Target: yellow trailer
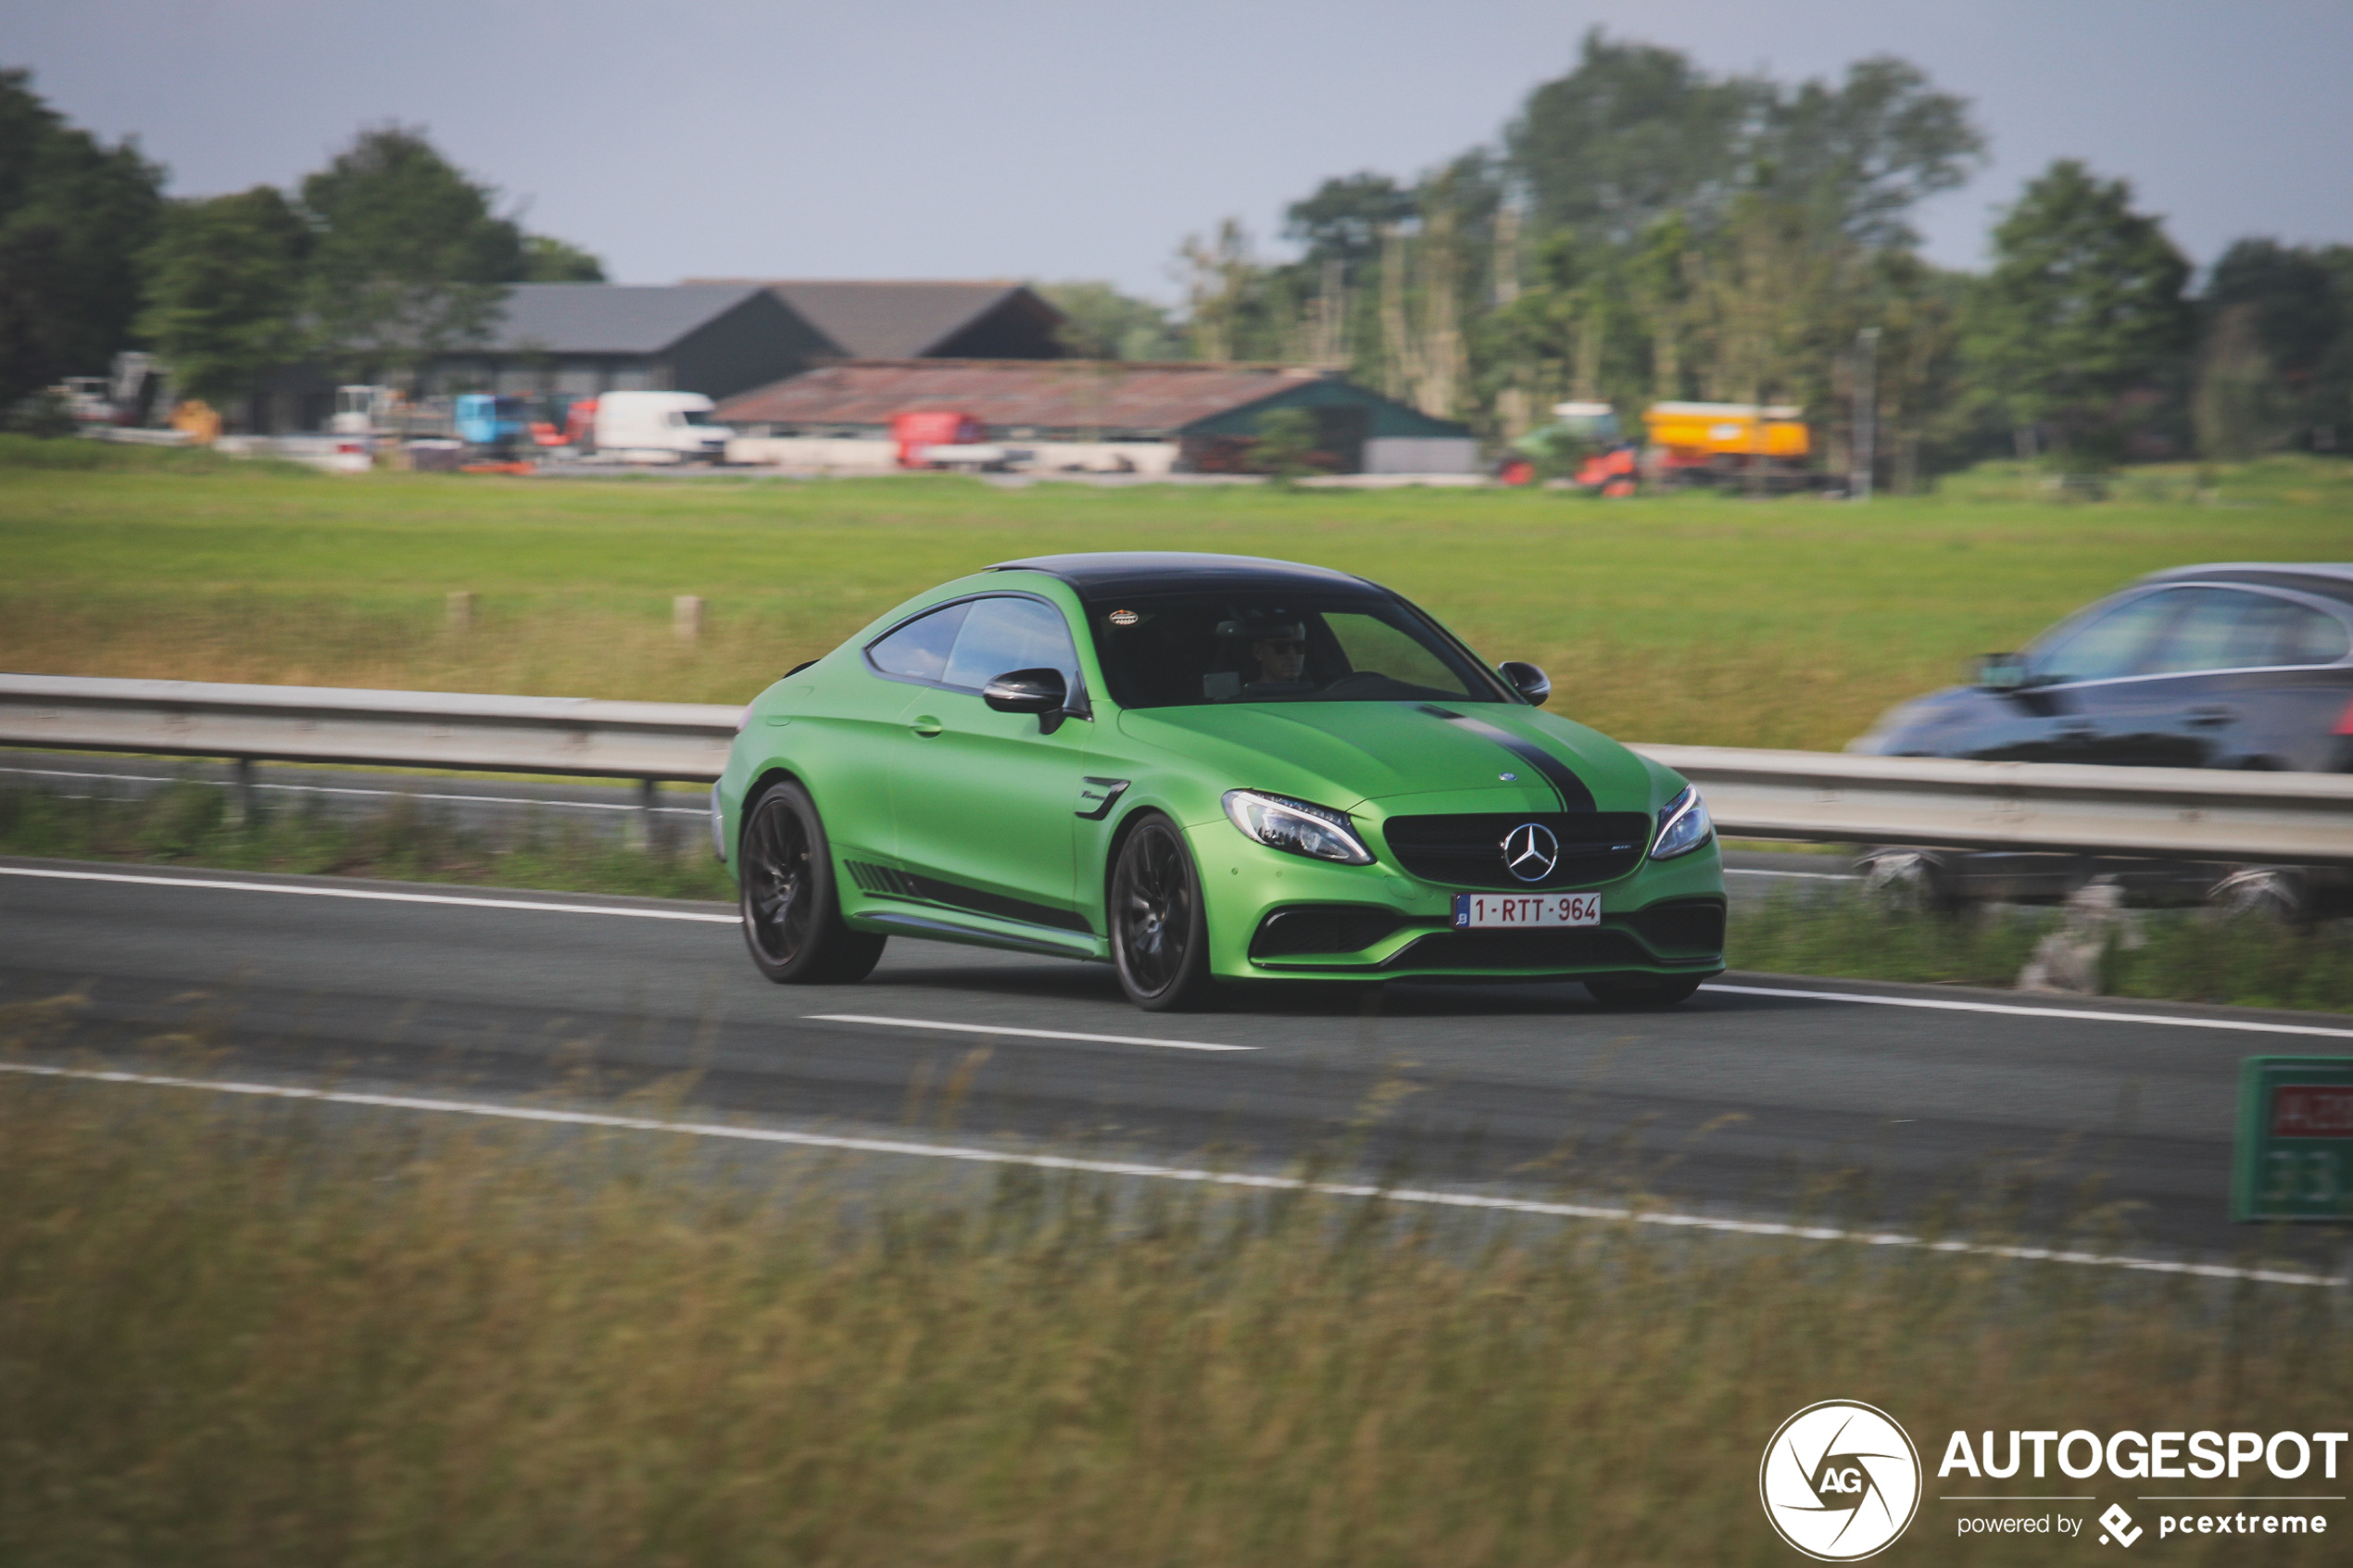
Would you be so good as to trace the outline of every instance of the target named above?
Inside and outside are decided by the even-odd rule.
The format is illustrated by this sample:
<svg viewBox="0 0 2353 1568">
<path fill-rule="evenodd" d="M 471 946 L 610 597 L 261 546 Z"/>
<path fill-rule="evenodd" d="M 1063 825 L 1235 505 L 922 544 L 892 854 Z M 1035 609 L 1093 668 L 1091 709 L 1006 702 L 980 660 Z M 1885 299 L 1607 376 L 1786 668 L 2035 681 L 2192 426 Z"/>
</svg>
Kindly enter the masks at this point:
<svg viewBox="0 0 2353 1568">
<path fill-rule="evenodd" d="M 1810 435 L 1797 407 L 1696 402 L 1661 402 L 1652 405 L 1642 417 L 1650 444 L 1699 457 L 1755 455 L 1779 458 L 1803 458 L 1810 455 Z"/>
<path fill-rule="evenodd" d="M 1648 441 L 1643 464 L 1644 478 L 1660 486 L 1759 484 L 1770 491 L 1810 489 L 1821 477 L 1809 472 L 1810 433 L 1796 406 L 1667 401 L 1653 404 L 1642 416 Z"/>
</svg>

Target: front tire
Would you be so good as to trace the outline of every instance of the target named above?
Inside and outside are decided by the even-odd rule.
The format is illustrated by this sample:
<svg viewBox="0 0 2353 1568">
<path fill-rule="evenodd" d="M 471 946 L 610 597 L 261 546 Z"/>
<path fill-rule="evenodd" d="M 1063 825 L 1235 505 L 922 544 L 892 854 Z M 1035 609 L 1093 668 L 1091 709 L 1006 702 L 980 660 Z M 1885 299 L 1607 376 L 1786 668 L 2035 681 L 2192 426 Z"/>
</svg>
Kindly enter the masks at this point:
<svg viewBox="0 0 2353 1568">
<path fill-rule="evenodd" d="M 743 930 L 753 961 L 764 977 L 776 984 L 846 984 L 862 979 L 877 964 L 888 937 L 850 929 L 841 916 L 828 843 L 813 801 L 798 784 L 786 783 L 766 791 L 748 810 L 742 826 L 738 868 Z"/>
<path fill-rule="evenodd" d="M 1200 880 L 1182 835 L 1169 820 L 1154 814 L 1142 820 L 1124 839 L 1111 879 L 1109 907 L 1113 957 L 1124 992 L 1135 1005 L 1148 1011 L 1189 1010 L 1207 1004 L 1214 994 L 1209 974 L 1205 911 Z"/>
</svg>

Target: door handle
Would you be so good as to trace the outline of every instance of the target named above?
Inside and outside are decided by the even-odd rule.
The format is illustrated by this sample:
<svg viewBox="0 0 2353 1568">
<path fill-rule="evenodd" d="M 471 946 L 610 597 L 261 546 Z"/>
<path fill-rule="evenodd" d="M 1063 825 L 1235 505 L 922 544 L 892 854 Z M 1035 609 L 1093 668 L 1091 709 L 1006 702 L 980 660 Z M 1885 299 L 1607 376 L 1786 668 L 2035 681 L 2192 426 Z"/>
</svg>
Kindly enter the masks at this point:
<svg viewBox="0 0 2353 1568">
<path fill-rule="evenodd" d="M 2235 709 L 2221 705 L 2208 705 L 2191 709 L 2187 721 L 2194 727 L 2218 727 L 2233 722 L 2237 716 Z"/>
<path fill-rule="evenodd" d="M 914 734 L 924 737 L 936 737 L 943 732 L 943 726 L 940 721 L 934 716 L 921 715 L 910 721 L 910 727 Z"/>
</svg>

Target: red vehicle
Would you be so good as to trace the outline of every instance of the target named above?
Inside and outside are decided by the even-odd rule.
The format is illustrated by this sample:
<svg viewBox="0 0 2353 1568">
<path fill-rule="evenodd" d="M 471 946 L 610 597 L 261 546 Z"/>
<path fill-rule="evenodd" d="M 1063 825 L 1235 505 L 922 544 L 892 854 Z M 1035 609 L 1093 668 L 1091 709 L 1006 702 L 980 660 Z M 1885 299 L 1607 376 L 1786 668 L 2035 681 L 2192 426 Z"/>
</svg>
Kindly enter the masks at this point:
<svg viewBox="0 0 2353 1568">
<path fill-rule="evenodd" d="M 985 440 L 985 428 L 975 417 L 960 411 L 922 410 L 902 412 L 893 416 L 890 422 L 891 434 L 898 446 L 897 460 L 900 468 L 917 469 L 928 466 L 926 453 L 932 445 L 970 445 Z"/>
</svg>

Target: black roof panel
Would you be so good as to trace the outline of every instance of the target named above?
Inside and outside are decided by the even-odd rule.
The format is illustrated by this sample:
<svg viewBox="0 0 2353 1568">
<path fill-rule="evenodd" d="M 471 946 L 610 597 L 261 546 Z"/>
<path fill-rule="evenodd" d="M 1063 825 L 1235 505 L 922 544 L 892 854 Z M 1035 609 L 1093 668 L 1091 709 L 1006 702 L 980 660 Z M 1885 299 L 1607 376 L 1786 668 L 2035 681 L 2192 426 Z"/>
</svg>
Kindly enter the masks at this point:
<svg viewBox="0 0 2353 1568">
<path fill-rule="evenodd" d="M 2147 574 L 2139 581 L 2147 583 L 2179 581 L 2233 582 L 2290 588 L 2353 603 L 2353 563 L 2230 562 L 2176 568 Z"/>
<path fill-rule="evenodd" d="M 989 571 L 1029 570 L 1060 578 L 1088 598 L 1108 595 L 1238 589 L 1386 595 L 1386 591 L 1358 576 L 1322 567 L 1255 557 L 1181 552 L 1105 552 L 1034 557 L 995 564 Z"/>
</svg>

